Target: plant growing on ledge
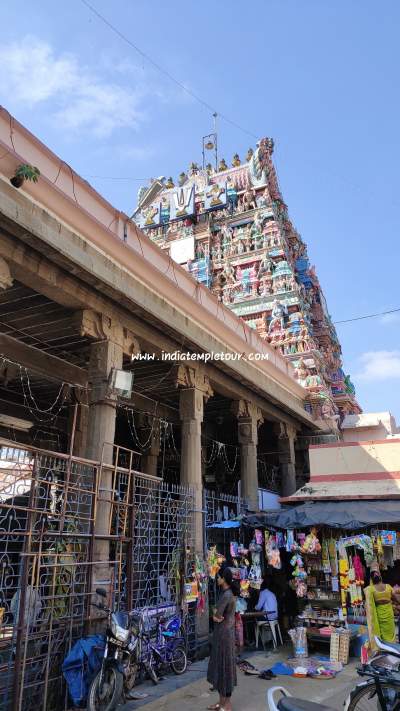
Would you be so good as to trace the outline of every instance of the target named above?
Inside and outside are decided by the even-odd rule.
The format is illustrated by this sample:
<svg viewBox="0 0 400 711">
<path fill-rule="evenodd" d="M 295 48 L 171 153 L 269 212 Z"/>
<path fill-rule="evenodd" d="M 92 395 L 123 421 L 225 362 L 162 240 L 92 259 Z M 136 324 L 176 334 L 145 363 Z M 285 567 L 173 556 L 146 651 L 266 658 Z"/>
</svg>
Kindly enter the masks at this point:
<svg viewBox="0 0 400 711">
<path fill-rule="evenodd" d="M 9 180 L 14 187 L 19 188 L 21 187 L 25 180 L 28 180 L 36 183 L 40 175 L 40 170 L 36 167 L 29 164 L 20 164 L 16 169 L 14 176 Z"/>
</svg>

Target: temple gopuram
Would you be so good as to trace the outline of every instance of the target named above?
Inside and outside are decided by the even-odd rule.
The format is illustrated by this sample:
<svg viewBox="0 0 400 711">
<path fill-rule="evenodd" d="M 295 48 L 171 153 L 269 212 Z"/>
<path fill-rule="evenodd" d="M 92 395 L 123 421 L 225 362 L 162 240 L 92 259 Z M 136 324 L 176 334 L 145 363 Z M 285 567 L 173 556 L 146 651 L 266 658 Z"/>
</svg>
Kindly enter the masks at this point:
<svg viewBox="0 0 400 711">
<path fill-rule="evenodd" d="M 282 197 L 272 159 L 273 139 L 263 138 L 254 150 L 250 148 L 243 163 L 235 153 L 230 168 L 222 158 L 214 170 L 210 163 L 203 169 L 193 162 L 187 173 L 181 173 L 176 185 L 172 178 L 153 180 L 148 188 L 141 188 L 134 219 L 147 235 L 200 282 L 208 286 L 220 301 L 242 318 L 291 362 L 299 382 L 309 392 L 305 408 L 316 418 L 339 422 L 345 415 L 362 412 L 355 398 L 355 388 L 342 368 L 341 347 L 315 269 L 310 264 L 305 244 L 289 219 L 287 207 Z"/>
</svg>

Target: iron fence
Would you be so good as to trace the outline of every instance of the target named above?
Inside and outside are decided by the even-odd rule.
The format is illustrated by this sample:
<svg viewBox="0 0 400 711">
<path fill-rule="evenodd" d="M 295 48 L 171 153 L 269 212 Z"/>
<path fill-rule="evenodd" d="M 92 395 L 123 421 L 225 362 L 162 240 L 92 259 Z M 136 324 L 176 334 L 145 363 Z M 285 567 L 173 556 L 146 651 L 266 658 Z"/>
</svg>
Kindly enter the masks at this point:
<svg viewBox="0 0 400 711">
<path fill-rule="evenodd" d="M 83 624 L 87 616 L 90 581 L 88 566 L 95 513 L 97 467 L 92 463 L 69 456 L 4 442 L 0 450 L 0 604 L 1 608 L 0 643 L 0 711 L 63 708 L 59 698 L 65 696 L 61 676 L 61 662 L 76 638 L 82 634 Z"/>
<path fill-rule="evenodd" d="M 174 486 L 137 472 L 137 453 L 115 447 L 106 461 L 97 463 L 0 440 L 0 711 L 60 711 L 69 707 L 61 669 L 62 661 L 75 642 L 90 629 L 92 592 L 100 577 L 109 590 L 111 602 L 121 609 L 133 609 L 177 600 L 184 570 L 193 541 L 193 492 L 184 487 Z M 188 633 L 194 638 L 194 615 L 188 615 Z"/>
<path fill-rule="evenodd" d="M 240 515 L 245 513 L 245 501 L 239 496 L 230 495 L 205 489 L 204 492 L 204 500 L 205 522 L 206 528 L 214 524 L 233 519 Z"/>
</svg>

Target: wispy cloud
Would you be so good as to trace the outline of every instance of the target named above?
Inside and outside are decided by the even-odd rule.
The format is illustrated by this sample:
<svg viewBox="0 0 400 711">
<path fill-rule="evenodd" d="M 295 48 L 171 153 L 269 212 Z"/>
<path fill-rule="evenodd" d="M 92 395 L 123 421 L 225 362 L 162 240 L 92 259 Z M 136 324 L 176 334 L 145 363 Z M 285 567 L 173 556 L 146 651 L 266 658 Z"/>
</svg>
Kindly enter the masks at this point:
<svg viewBox="0 0 400 711">
<path fill-rule="evenodd" d="M 400 312 L 393 312 L 395 313 L 390 313 L 386 314 L 381 317 L 381 323 L 385 325 L 389 325 L 391 324 L 400 322 Z"/>
<path fill-rule="evenodd" d="M 354 376 L 356 380 L 372 382 L 393 379 L 400 379 L 400 351 L 396 350 L 392 351 L 372 351 L 364 353 L 359 359 L 361 368 L 359 372 Z"/>
<path fill-rule="evenodd" d="M 48 115 L 57 121 L 58 125 L 70 130 L 87 129 L 100 137 L 105 137 L 118 128 L 137 128 L 144 119 L 143 99 L 149 92 L 149 87 L 145 88 L 142 75 L 138 80 L 135 88 L 131 88 L 133 69 L 130 74 L 129 86 L 112 81 L 87 67 L 80 64 L 77 57 L 71 54 L 59 54 L 46 42 L 34 37 L 26 37 L 0 47 L 0 97 L 5 104 L 18 104 L 30 108 L 46 103 Z M 122 75 L 117 72 L 118 80 Z"/>
</svg>

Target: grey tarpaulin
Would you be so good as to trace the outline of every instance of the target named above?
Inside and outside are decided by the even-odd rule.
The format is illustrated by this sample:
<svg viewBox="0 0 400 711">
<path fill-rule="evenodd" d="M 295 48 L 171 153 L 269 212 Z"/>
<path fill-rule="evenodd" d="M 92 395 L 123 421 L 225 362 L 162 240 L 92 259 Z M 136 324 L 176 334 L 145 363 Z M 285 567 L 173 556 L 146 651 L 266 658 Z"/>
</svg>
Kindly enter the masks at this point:
<svg viewBox="0 0 400 711">
<path fill-rule="evenodd" d="M 243 524 L 255 527 L 273 527 L 285 529 L 301 528 L 316 525 L 325 525 L 333 528 L 352 529 L 360 529 L 372 525 L 390 523 L 400 523 L 400 500 L 361 500 L 355 501 L 344 500 L 340 501 L 322 501 L 308 502 L 292 507 L 288 507 L 277 512 L 244 516 Z"/>
</svg>

